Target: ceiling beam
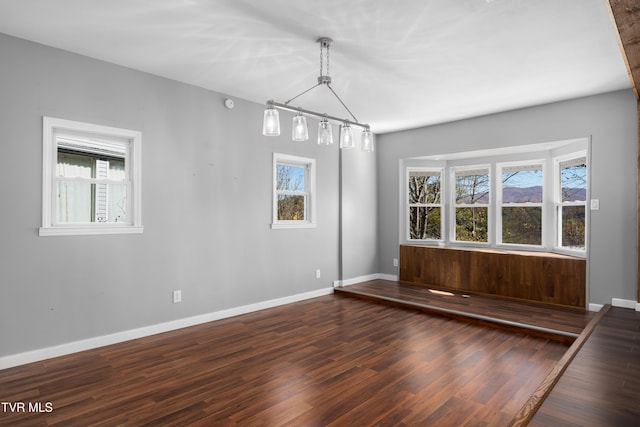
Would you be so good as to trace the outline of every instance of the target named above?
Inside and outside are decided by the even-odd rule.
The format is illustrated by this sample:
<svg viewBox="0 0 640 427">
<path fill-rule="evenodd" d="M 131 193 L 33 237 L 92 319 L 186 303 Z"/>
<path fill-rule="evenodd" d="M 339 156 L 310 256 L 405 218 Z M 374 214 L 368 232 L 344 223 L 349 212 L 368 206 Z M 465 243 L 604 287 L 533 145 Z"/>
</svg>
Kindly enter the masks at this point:
<svg viewBox="0 0 640 427">
<path fill-rule="evenodd" d="M 618 40 L 631 82 L 637 99 L 640 99 L 639 93 L 640 89 L 640 0 L 606 0 L 610 15 L 617 32 Z"/>
</svg>

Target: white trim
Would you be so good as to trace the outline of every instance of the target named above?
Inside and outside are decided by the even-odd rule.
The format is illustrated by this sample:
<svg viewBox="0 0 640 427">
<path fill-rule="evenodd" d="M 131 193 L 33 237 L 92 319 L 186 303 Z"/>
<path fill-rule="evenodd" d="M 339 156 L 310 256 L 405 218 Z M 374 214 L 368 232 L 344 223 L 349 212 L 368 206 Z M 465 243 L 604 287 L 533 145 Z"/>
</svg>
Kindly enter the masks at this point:
<svg viewBox="0 0 640 427">
<path fill-rule="evenodd" d="M 124 331 L 49 347 L 6 356 L 0 357 L 0 370 L 87 350 L 170 331 L 244 314 L 304 300 L 332 294 L 334 288 L 325 288 L 318 290 L 265 301 L 214 312 Z"/>
<path fill-rule="evenodd" d="M 569 254 L 582 253 L 585 258 L 588 245 L 588 236 L 590 224 L 590 212 L 589 205 L 591 186 L 590 179 L 591 169 L 589 153 L 589 149 L 585 149 L 552 157 L 554 172 L 553 206 L 554 212 L 553 216 L 555 224 L 553 243 L 553 250 Z M 586 166 L 586 193 L 584 201 L 562 202 L 562 172 L 561 163 L 568 162 L 583 158 Z M 584 250 L 578 250 L 567 247 L 563 247 L 561 242 L 562 234 L 562 221 L 561 216 L 562 208 L 566 206 L 583 206 L 585 210 L 585 221 Z"/>
<path fill-rule="evenodd" d="M 80 226 L 75 226 L 40 227 L 39 232 L 39 236 L 57 236 L 80 235 L 98 235 L 121 234 L 139 234 L 143 233 L 143 226 L 117 226 L 97 225 L 95 226 L 86 227 Z"/>
<path fill-rule="evenodd" d="M 445 223 L 445 200 L 446 196 L 445 177 L 445 168 L 440 166 L 438 167 L 425 167 L 405 166 L 404 189 L 404 209 L 405 215 L 404 220 L 405 236 L 404 238 L 406 242 L 431 243 L 444 243 L 446 232 Z M 410 235 L 410 213 L 411 207 L 435 207 L 440 209 L 440 219 L 441 223 L 440 230 L 440 239 L 412 239 Z M 429 173 L 432 177 L 436 172 L 439 176 L 440 180 L 440 203 L 411 204 L 409 201 L 409 180 L 412 172 L 418 172 Z"/>
<path fill-rule="evenodd" d="M 39 230 L 39 236 L 81 235 L 92 234 L 118 234 L 143 233 L 141 209 L 141 182 L 142 178 L 141 165 L 141 155 L 142 133 L 137 131 L 93 124 L 43 116 L 42 138 L 43 144 L 42 215 L 42 225 Z M 89 224 L 85 225 L 71 224 L 57 225 L 54 212 L 54 186 L 55 180 L 54 173 L 56 162 L 57 144 L 55 134 L 60 131 L 92 137 L 121 139 L 126 141 L 127 153 L 125 167 L 128 172 L 127 197 L 127 214 L 129 218 L 128 223 L 123 225 L 103 224 Z"/>
<path fill-rule="evenodd" d="M 273 152 L 272 165 L 272 218 L 271 229 L 317 228 L 316 215 L 316 161 L 315 159 Z M 305 203 L 305 219 L 300 221 L 278 221 L 277 216 L 278 193 L 277 186 L 277 165 L 281 163 L 305 167 L 305 192 L 300 194 L 306 194 Z"/>
<path fill-rule="evenodd" d="M 281 221 L 281 222 L 271 224 L 271 229 L 288 229 L 311 228 L 316 228 L 317 224 L 314 222 L 300 221 L 300 223 L 292 222 L 285 222 Z"/>
<path fill-rule="evenodd" d="M 632 309 L 636 309 L 636 308 L 638 304 L 636 301 L 632 300 L 628 300 L 616 298 L 612 298 L 612 300 L 611 305 L 615 307 L 628 308 Z"/>
<path fill-rule="evenodd" d="M 545 219 L 545 204 L 547 188 L 545 184 L 546 174 L 546 159 L 536 159 L 511 162 L 499 162 L 495 164 L 496 170 L 495 179 L 496 183 L 495 206 L 495 242 L 496 246 L 504 246 L 507 248 L 526 250 L 529 248 L 536 249 L 546 249 L 545 240 L 547 225 Z M 505 243 L 503 240 L 503 210 L 510 207 L 523 208 L 540 208 L 541 221 L 540 236 L 540 245 L 518 243 Z M 505 169 L 517 169 L 520 171 L 540 170 L 542 174 L 540 184 L 542 191 L 541 202 L 503 202 L 503 195 L 504 188 L 510 188 L 504 185 L 503 176 Z"/>
<path fill-rule="evenodd" d="M 334 281 L 333 284 L 334 288 L 348 286 L 373 280 L 379 280 L 398 281 L 398 276 L 380 273 L 376 273 L 374 274 L 366 275 L 353 278 L 349 279 L 339 280 Z"/>
<path fill-rule="evenodd" d="M 603 307 L 604 306 L 603 304 L 599 304 L 589 303 L 588 306 L 588 310 L 592 312 L 596 312 L 600 311 Z"/>
<path fill-rule="evenodd" d="M 353 278 L 349 279 L 339 280 L 333 282 L 334 287 L 342 287 L 373 280 L 379 279 L 380 274 L 376 273 L 377 274 L 372 274 Z"/>
<path fill-rule="evenodd" d="M 489 246 L 494 245 L 494 222 L 492 219 L 492 209 L 494 197 L 492 181 L 494 176 L 492 169 L 492 163 L 486 164 L 474 164 L 449 167 L 449 206 L 448 229 L 448 234 L 445 238 L 445 241 L 455 244 L 461 244 L 477 246 Z M 487 208 L 487 242 L 457 240 L 456 231 L 456 212 L 457 208 Z M 456 203 L 456 198 L 457 184 L 456 177 L 459 173 L 461 176 L 484 175 L 485 170 L 488 181 L 488 203 Z"/>
</svg>

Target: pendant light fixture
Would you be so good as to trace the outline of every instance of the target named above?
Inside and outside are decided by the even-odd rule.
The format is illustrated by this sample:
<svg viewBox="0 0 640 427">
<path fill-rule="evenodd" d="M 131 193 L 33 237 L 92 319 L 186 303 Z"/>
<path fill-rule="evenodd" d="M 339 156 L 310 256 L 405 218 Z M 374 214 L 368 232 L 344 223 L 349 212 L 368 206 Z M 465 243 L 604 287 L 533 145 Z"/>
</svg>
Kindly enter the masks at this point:
<svg viewBox="0 0 640 427">
<path fill-rule="evenodd" d="M 295 112 L 292 123 L 292 141 L 305 141 L 309 139 L 306 115 L 321 119 L 318 126 L 318 145 L 333 145 L 333 139 L 331 121 L 340 123 L 340 148 L 349 149 L 355 146 L 353 127 L 359 127 L 363 129 L 361 136 L 362 150 L 369 152 L 373 151 L 373 135 L 368 124 L 360 123 L 331 86 L 331 78 L 329 74 L 330 57 L 329 50 L 333 40 L 327 37 L 320 37 L 317 41 L 320 45 L 320 74 L 317 80 L 317 84 L 302 92 L 284 103 L 276 102 L 272 100 L 267 101 L 267 107 L 264 112 L 263 125 L 263 135 L 272 136 L 280 136 L 280 130 L 278 109 Z M 322 85 L 326 86 L 349 114 L 352 120 L 348 119 L 341 119 L 337 117 L 289 105 L 294 100 L 315 88 Z"/>
<path fill-rule="evenodd" d="M 332 129 L 331 125 L 326 117 L 323 117 L 319 123 L 318 130 L 318 145 L 329 145 L 333 144 L 333 140 Z"/>
<path fill-rule="evenodd" d="M 340 148 L 345 149 L 350 149 L 355 147 L 355 143 L 354 138 L 353 131 L 351 127 L 348 123 L 344 123 L 340 128 Z"/>
<path fill-rule="evenodd" d="M 309 139 L 307 123 L 306 117 L 302 113 L 298 113 L 293 117 L 292 124 L 292 141 L 306 141 Z"/>
<path fill-rule="evenodd" d="M 270 136 L 276 136 L 280 135 L 279 112 L 273 106 L 269 106 L 264 112 L 263 127 L 263 135 Z"/>
</svg>

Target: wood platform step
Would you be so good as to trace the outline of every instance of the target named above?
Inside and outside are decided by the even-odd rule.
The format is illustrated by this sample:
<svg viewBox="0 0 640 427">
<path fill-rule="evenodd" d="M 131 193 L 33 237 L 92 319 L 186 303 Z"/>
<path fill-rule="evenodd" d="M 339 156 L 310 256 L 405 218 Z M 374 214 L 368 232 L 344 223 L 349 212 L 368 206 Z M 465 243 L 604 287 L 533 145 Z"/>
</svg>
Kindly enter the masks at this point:
<svg viewBox="0 0 640 427">
<path fill-rule="evenodd" d="M 466 321 L 528 334 L 571 344 L 575 341 L 595 313 L 568 307 L 555 306 L 494 296 L 456 293 L 441 289 L 401 282 L 382 280 L 374 280 L 334 289 L 336 295 L 359 298 L 379 303 L 413 309 L 428 313 L 441 315 Z"/>
</svg>

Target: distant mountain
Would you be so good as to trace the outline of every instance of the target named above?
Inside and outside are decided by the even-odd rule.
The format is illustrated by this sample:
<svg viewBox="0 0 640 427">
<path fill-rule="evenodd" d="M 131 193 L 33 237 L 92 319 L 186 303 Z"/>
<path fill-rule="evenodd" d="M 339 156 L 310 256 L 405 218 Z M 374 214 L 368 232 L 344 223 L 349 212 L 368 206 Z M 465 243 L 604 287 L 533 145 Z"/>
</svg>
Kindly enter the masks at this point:
<svg viewBox="0 0 640 427">
<path fill-rule="evenodd" d="M 513 187 L 507 187 L 503 188 L 503 203 L 509 203 L 527 202 L 536 203 L 542 203 L 542 186 L 534 186 L 525 188 Z M 564 190 L 565 196 L 565 201 L 586 200 L 586 189 L 582 188 L 569 188 Z"/>
<path fill-rule="evenodd" d="M 507 187 L 503 188 L 503 203 L 522 203 L 526 202 L 535 203 L 542 203 L 542 186 L 524 187 Z M 564 190 L 566 195 L 564 199 L 565 201 L 586 200 L 586 189 L 580 188 L 570 188 Z M 476 203 L 480 203 L 487 204 L 489 198 L 488 194 L 484 194 L 476 196 Z M 466 203 L 471 203 L 471 197 L 462 197 L 459 202 Z"/>
<path fill-rule="evenodd" d="M 542 203 L 542 199 L 543 191 L 542 186 L 535 186 L 531 187 L 522 188 L 518 187 L 503 187 L 503 203 L 523 203 L 521 202 Z"/>
</svg>

